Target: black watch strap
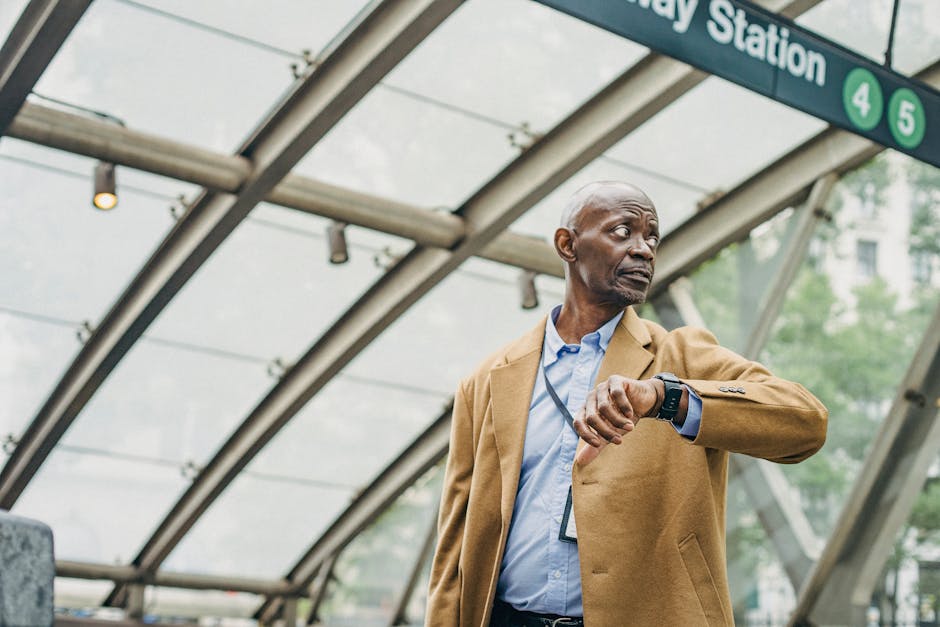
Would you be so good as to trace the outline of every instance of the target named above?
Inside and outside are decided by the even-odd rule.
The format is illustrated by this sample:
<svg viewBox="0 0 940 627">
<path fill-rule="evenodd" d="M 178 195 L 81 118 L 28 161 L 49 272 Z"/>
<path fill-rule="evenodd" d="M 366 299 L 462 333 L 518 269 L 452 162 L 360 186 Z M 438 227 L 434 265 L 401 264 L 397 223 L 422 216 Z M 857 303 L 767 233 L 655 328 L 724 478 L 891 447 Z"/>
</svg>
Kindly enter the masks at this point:
<svg viewBox="0 0 940 627">
<path fill-rule="evenodd" d="M 666 372 L 654 375 L 654 377 L 664 382 L 664 399 L 656 417 L 665 420 L 673 420 L 678 414 L 682 393 L 682 384 L 676 375 Z"/>
</svg>

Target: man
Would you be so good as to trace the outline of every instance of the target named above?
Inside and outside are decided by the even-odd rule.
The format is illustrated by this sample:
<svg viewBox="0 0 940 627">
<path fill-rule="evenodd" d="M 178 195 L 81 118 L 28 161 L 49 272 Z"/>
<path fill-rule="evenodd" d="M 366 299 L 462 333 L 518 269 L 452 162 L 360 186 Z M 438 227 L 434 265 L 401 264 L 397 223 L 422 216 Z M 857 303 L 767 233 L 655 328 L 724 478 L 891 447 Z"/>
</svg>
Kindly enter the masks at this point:
<svg viewBox="0 0 940 627">
<path fill-rule="evenodd" d="M 565 301 L 533 330 L 493 355 L 460 385 L 455 398 L 450 449 L 439 521 L 438 546 L 432 569 L 427 623 L 433 627 L 581 625 L 592 627 L 730 625 L 733 621 L 725 564 L 725 499 L 729 451 L 786 463 L 797 463 L 817 451 L 825 441 L 827 411 L 803 386 L 774 377 L 762 366 L 719 346 L 708 331 L 686 327 L 670 332 L 637 316 L 631 306 L 644 301 L 652 278 L 660 232 L 655 207 L 643 191 L 623 183 L 593 183 L 578 191 L 565 210 L 553 243 L 566 268 Z"/>
</svg>

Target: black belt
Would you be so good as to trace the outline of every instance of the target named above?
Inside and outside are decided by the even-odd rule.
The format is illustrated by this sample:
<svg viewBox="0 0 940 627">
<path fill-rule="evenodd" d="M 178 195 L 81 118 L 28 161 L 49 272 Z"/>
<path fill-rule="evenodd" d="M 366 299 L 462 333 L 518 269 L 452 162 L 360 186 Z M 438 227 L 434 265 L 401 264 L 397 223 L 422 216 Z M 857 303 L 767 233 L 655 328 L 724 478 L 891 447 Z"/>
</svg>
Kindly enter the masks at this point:
<svg viewBox="0 0 940 627">
<path fill-rule="evenodd" d="M 515 609 L 511 605 L 497 600 L 494 604 L 491 622 L 491 627 L 584 627 L 583 617 L 569 617 L 552 614 L 542 614 Z"/>
</svg>

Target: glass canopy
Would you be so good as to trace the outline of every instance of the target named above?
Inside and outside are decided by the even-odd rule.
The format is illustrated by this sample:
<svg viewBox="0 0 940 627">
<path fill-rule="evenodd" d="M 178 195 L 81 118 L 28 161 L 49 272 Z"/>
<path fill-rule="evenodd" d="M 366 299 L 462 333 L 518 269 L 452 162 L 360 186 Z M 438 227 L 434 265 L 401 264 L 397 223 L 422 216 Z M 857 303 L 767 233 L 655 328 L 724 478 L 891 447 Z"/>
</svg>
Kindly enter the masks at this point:
<svg viewBox="0 0 940 627">
<path fill-rule="evenodd" d="M 407 28 L 382 13 L 400 1 L 97 0 L 71 18 L 62 7 L 47 15 L 68 36 L 57 42 L 47 33 L 18 59 L 31 85 L 4 84 L 7 58 L 0 54 L 0 103 L 18 114 L 7 122 L 0 106 L 0 366 L 0 506 L 50 524 L 55 535 L 57 611 L 82 616 L 264 626 L 297 612 L 299 625 L 422 624 L 452 392 L 483 358 L 540 322 L 564 296 L 563 272 L 550 243 L 568 195 L 592 180 L 627 180 L 645 189 L 657 206 L 664 238 L 656 296 L 642 311 L 665 325 L 703 321 L 724 344 L 809 387 L 831 410 L 828 442 L 819 454 L 794 467 L 731 466 L 728 501 L 728 564 L 738 625 L 783 625 L 803 606 L 808 570 L 845 531 L 842 511 L 857 500 L 855 479 L 880 450 L 877 434 L 925 346 L 940 298 L 939 170 L 878 146 L 853 143 L 819 120 L 713 76 L 657 93 L 632 132 L 599 131 L 590 106 L 605 102 L 609 117 L 621 112 L 604 89 L 654 61 L 651 50 L 530 0 L 437 1 L 438 13 Z M 912 507 L 896 514 L 898 559 L 877 576 L 871 606 L 913 622 L 940 612 L 940 547 L 933 503 L 937 463 L 911 479 Z M 888 46 L 893 0 L 758 1 L 798 12 L 797 22 L 880 65 Z M 899 1 L 892 68 L 940 86 L 940 6 L 932 0 Z M 100 159 L 116 163 L 118 207 L 105 213 L 92 207 L 93 172 Z M 38 0 L 0 1 L 0 38 L 41 4 Z M 479 253 L 432 274 L 430 265 L 464 245 Z M 532 278 L 538 303 L 523 309 L 521 289 Z M 557 138 L 572 124 L 587 147 Z M 492 240 L 488 219 L 510 224 Z M 755 472 L 775 490 L 754 490 Z M 328 261 L 341 244 L 349 261 Z"/>
</svg>

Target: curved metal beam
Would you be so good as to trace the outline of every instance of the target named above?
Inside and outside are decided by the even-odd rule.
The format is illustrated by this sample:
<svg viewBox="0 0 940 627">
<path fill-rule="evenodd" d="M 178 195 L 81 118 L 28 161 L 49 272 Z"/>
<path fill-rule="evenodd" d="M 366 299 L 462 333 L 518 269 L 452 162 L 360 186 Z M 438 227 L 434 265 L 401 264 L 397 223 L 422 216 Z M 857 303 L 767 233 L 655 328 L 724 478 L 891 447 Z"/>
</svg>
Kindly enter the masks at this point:
<svg viewBox="0 0 940 627">
<path fill-rule="evenodd" d="M 255 205 L 259 203 L 319 139 L 389 71 L 459 5 L 461 0 L 386 0 L 370 12 L 307 79 L 302 80 L 239 152 L 251 167 L 233 195 L 206 190 L 165 239 L 93 333 L 28 428 L 0 474 L 0 507 L 9 509 L 77 415 L 138 338 L 188 280 Z"/>
<path fill-rule="evenodd" d="M 407 309 L 470 256 L 476 254 L 527 209 L 629 132 L 703 79 L 704 74 L 669 59 L 650 56 L 606 88 L 520 156 L 465 203 L 457 212 L 465 221 L 468 235 L 450 251 L 417 246 L 380 279 L 307 351 L 247 417 L 181 497 L 142 550 L 134 564 L 154 571 L 201 515 L 257 453 L 340 370 Z"/>
<path fill-rule="evenodd" d="M 235 193 L 252 168 L 249 160 L 239 155 L 224 155 L 193 146 L 27 102 L 9 128 L 11 137 L 200 185 L 215 191 Z M 461 218 L 447 211 L 434 211 L 332 185 L 290 173 L 264 198 L 267 202 L 402 237 L 430 247 L 451 248 L 465 235 L 465 226 Z M 481 257 L 551 276 L 563 277 L 563 268 L 552 247 L 541 239 L 506 231 L 481 251 Z"/>
<path fill-rule="evenodd" d="M 3 135 L 40 77 L 87 9 L 92 0 L 31 0 L 21 14 L 0 50 L 0 135 Z"/>
</svg>

